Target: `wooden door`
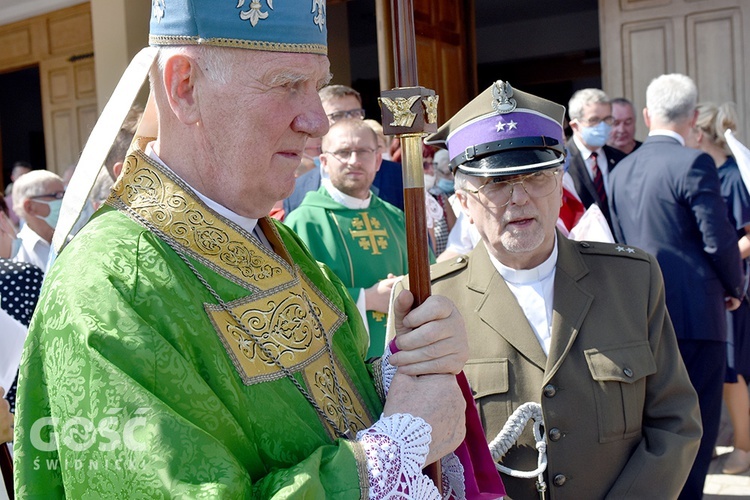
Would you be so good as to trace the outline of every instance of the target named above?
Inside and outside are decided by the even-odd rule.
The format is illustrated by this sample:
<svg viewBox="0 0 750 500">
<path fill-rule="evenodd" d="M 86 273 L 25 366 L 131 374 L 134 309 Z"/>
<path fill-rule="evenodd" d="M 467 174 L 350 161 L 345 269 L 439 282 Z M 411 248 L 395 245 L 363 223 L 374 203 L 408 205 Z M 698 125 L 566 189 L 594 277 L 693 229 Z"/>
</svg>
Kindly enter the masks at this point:
<svg viewBox="0 0 750 500">
<path fill-rule="evenodd" d="M 70 165 L 75 163 L 96 120 L 98 113 L 97 108 L 91 15 L 89 1 L 75 6 L 59 10 L 0 27 L 0 71 L 5 72 L 36 65 L 40 68 L 40 82 L 47 169 L 60 174 Z"/>
<path fill-rule="evenodd" d="M 93 57 L 70 61 L 69 56 L 42 61 L 40 65 L 40 73 L 45 133 L 45 144 L 49 170 L 62 174 L 68 166 L 75 164 L 96 121 L 98 114 Z"/>
<path fill-rule="evenodd" d="M 438 125 L 453 115 L 476 94 L 476 67 L 473 46 L 474 29 L 473 8 L 473 0 L 413 0 L 419 85 L 436 91 L 440 98 L 438 104 Z M 380 78 L 381 88 L 386 89 L 394 86 L 392 45 L 391 38 L 390 0 L 377 0 Z"/>
<path fill-rule="evenodd" d="M 750 28 L 750 3 L 746 0 L 599 0 L 603 87 L 610 97 L 624 96 L 634 101 L 638 116 L 645 105 L 645 92 L 650 81 L 661 74 L 676 72 L 686 74 L 695 80 L 699 93 L 699 100 L 719 103 L 730 101 L 736 104 L 740 122 L 740 137 L 750 138 L 750 109 L 744 83 L 750 80 L 750 67 L 742 55 L 750 53 L 750 38 L 742 33 Z M 643 121 L 639 118 L 637 136 L 642 139 L 648 134 Z"/>
</svg>

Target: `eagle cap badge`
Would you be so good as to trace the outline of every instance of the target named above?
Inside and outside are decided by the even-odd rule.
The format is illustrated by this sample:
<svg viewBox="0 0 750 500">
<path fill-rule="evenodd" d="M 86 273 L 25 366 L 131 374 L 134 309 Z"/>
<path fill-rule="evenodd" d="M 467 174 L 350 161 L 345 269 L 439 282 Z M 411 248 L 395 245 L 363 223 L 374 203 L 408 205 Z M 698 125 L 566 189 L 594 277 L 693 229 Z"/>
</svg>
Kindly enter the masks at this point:
<svg viewBox="0 0 750 500">
<path fill-rule="evenodd" d="M 492 89 L 493 101 L 492 106 L 495 111 L 500 114 L 504 114 L 509 113 L 515 110 L 517 105 L 516 100 L 512 98 L 514 92 L 510 84 L 501 80 L 498 80 L 493 84 Z"/>
</svg>

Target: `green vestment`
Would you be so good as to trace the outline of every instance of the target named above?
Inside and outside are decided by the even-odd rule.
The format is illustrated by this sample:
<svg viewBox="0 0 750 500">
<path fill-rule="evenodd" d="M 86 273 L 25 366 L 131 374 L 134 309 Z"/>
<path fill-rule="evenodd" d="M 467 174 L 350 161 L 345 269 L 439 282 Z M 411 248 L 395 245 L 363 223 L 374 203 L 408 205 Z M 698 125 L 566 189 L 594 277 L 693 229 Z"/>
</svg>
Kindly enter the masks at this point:
<svg viewBox="0 0 750 500">
<path fill-rule="evenodd" d="M 287 228 L 263 218 L 258 223 L 274 249 L 265 248 L 259 240 L 205 206 L 187 186 L 138 150 L 127 159 L 124 174 L 106 205 L 62 253 L 49 274 L 31 326 L 21 366 L 15 448 L 17 498 L 347 498 L 368 498 L 367 465 L 359 443 L 341 438 L 267 355 L 268 351 L 285 366 L 338 426 L 343 430 L 342 405 L 354 431 L 369 427 L 382 411 L 381 399 L 364 359 L 368 339 L 357 310 L 343 284 L 327 268 L 316 263 L 297 237 Z M 178 249 L 228 306 L 250 329 L 252 337 L 242 330 L 174 250 Z M 325 346 L 331 340 L 334 364 Z"/>
<path fill-rule="evenodd" d="M 306 244 L 315 258 L 329 267 L 348 288 L 354 300 L 358 297 L 361 288 L 368 288 L 391 273 L 397 276 L 406 275 L 408 267 L 404 212 L 372 194 L 369 209 L 349 209 L 332 198 L 322 185 L 317 192 L 308 193 L 300 206 L 285 219 L 285 224 L 292 228 Z M 367 318 L 371 341 L 367 356 L 375 357 L 383 354 L 387 321 L 385 313 L 367 310 Z"/>
</svg>

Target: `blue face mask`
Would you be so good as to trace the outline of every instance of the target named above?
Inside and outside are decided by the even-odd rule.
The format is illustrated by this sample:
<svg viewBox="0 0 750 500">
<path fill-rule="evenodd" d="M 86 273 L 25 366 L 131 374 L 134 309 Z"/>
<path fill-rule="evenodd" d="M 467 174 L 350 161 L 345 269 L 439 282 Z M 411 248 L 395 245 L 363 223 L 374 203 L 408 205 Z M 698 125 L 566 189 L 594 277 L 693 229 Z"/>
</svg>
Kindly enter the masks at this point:
<svg viewBox="0 0 750 500">
<path fill-rule="evenodd" d="M 45 221 L 50 227 L 55 228 L 59 218 L 62 201 L 61 199 L 51 200 L 53 201 L 34 200 L 49 205 L 50 213 L 46 216 L 39 218 Z"/>
<path fill-rule="evenodd" d="M 14 258 L 18 253 L 22 245 L 22 240 L 18 238 L 17 238 L 12 241 L 10 259 Z"/>
<path fill-rule="evenodd" d="M 580 131 L 583 142 L 589 147 L 597 149 L 605 145 L 610 133 L 612 127 L 604 122 L 603 121 L 595 126 L 589 127 L 580 126 Z"/>
<path fill-rule="evenodd" d="M 436 185 L 444 194 L 452 194 L 454 191 L 454 181 L 442 178 L 437 181 Z"/>
</svg>

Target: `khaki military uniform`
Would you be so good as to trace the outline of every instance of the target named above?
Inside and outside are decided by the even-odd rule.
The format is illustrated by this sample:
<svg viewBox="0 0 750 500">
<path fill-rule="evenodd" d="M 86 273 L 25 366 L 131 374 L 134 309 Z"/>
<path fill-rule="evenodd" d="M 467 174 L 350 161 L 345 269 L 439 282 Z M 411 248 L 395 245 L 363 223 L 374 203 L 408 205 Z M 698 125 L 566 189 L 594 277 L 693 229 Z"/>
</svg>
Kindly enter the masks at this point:
<svg viewBox="0 0 750 500">
<path fill-rule="evenodd" d="M 641 250 L 619 245 L 571 241 L 557 234 L 559 252 L 555 278 L 550 356 L 546 356 L 516 299 L 490 261 L 483 243 L 467 256 L 432 266 L 433 293 L 450 297 L 465 318 L 470 346 L 470 359 L 465 370 L 473 390 L 488 441 L 493 440 L 514 410 L 527 401 L 541 402 L 548 444 L 548 499 L 647 498 L 661 499 L 676 498 L 684 482 L 698 449 L 701 430 L 697 398 L 680 357 L 672 325 L 666 309 L 661 272 L 654 258 Z M 502 463 L 515 469 L 535 470 L 537 455 L 529 423 L 520 441 L 505 457 Z M 512 499 L 539 498 L 534 479 L 502 477 Z"/>
</svg>

